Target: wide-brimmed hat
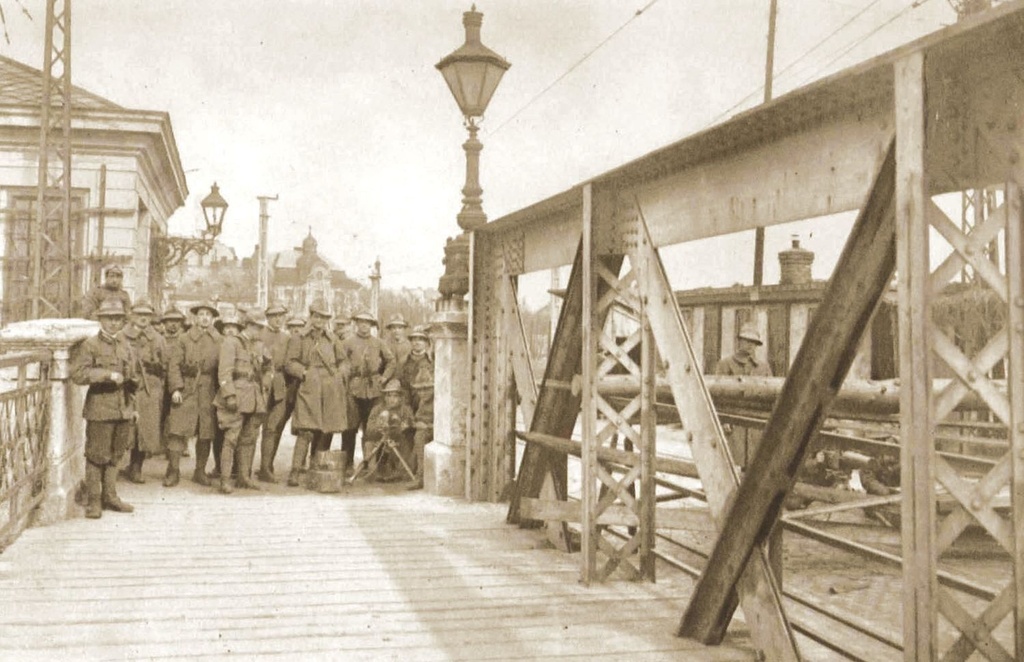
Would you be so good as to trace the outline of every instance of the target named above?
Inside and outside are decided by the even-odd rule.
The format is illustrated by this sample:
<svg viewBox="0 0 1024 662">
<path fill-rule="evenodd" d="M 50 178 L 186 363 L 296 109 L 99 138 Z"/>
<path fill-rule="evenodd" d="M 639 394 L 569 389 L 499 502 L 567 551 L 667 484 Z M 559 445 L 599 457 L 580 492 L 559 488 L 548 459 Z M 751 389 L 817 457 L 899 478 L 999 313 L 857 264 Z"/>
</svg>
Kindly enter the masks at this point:
<svg viewBox="0 0 1024 662">
<path fill-rule="evenodd" d="M 428 327 L 423 325 L 418 325 L 412 329 L 408 336 L 409 339 L 420 338 L 429 341 L 430 337 L 428 331 Z"/>
<path fill-rule="evenodd" d="M 123 275 L 123 271 L 120 265 L 114 264 L 107 267 L 104 272 L 106 275 L 115 274 Z"/>
<path fill-rule="evenodd" d="M 399 327 L 408 327 L 409 325 L 401 314 L 396 314 L 390 318 L 384 328 Z"/>
<path fill-rule="evenodd" d="M 377 326 L 377 319 L 368 312 L 362 311 L 353 316 L 352 319 L 354 321 L 365 321 Z"/>
<path fill-rule="evenodd" d="M 197 314 L 199 310 L 204 309 L 210 310 L 213 313 L 214 317 L 219 317 L 220 313 L 215 303 L 210 301 L 205 301 L 194 305 L 189 309 L 192 314 Z"/>
<path fill-rule="evenodd" d="M 763 341 L 759 330 L 755 323 L 747 322 L 742 325 L 738 334 L 737 335 L 738 338 L 747 340 L 755 343 L 758 345 L 762 345 Z"/>
<path fill-rule="evenodd" d="M 309 311 L 311 315 L 314 314 L 329 318 L 333 316 L 328 307 L 326 301 L 320 299 L 313 302 L 309 307 Z"/>
<path fill-rule="evenodd" d="M 173 306 L 169 306 L 160 317 L 160 321 L 176 320 L 183 321 L 185 320 L 185 315 L 180 310 Z"/>
<path fill-rule="evenodd" d="M 395 392 L 400 392 L 403 390 L 400 381 L 396 379 L 392 379 L 386 383 L 386 384 L 381 390 L 382 393 Z"/>
<path fill-rule="evenodd" d="M 100 306 L 96 312 L 96 317 L 123 317 L 126 315 L 123 303 L 120 299 L 114 298 L 108 298 L 103 300 Z"/>
<path fill-rule="evenodd" d="M 306 321 L 302 319 L 297 317 L 293 317 L 287 321 L 286 326 L 291 327 L 303 327 L 306 325 Z"/>
<path fill-rule="evenodd" d="M 240 330 L 245 326 L 241 316 L 234 310 L 229 310 L 220 317 L 215 324 L 217 329 L 223 329 L 225 326 L 232 325 L 236 327 Z"/>
<path fill-rule="evenodd" d="M 267 308 L 265 312 L 266 316 L 279 315 L 288 313 L 288 308 L 282 304 L 277 302 L 275 302 L 270 304 Z"/>
<path fill-rule="evenodd" d="M 264 328 L 267 324 L 265 317 L 259 310 L 252 310 L 243 315 L 241 319 L 243 325 L 251 325 L 249 324 L 257 325 Z"/>
<path fill-rule="evenodd" d="M 144 300 L 140 300 L 131 307 L 131 314 L 145 314 L 154 315 L 156 311 L 148 301 Z"/>
</svg>

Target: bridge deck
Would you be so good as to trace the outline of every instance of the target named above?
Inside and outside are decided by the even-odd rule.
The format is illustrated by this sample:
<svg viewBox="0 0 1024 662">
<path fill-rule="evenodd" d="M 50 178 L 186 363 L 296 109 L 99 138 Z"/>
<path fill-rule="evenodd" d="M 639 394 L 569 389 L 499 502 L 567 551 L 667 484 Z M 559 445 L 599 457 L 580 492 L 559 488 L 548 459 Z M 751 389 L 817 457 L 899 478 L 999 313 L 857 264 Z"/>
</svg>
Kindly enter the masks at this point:
<svg viewBox="0 0 1024 662">
<path fill-rule="evenodd" d="M 28 530 L 0 558 L 0 659 L 45 659 L 204 658 L 221 656 L 415 660 L 580 658 L 585 659 L 747 660 L 755 658 L 744 628 L 733 628 L 726 646 L 710 649 L 672 635 L 693 586 L 687 578 L 666 572 L 656 585 L 618 581 L 586 588 L 578 583 L 577 558 L 548 548 L 539 534 L 505 525 L 503 506 L 469 503 L 379 486 L 356 486 L 343 495 L 322 495 L 276 486 L 269 492 L 221 496 L 187 482 L 172 490 L 161 487 L 153 465 L 146 486 L 119 484 L 121 495 L 138 508 L 133 515 L 106 513 L 100 521 L 77 519 L 46 528 Z"/>
</svg>

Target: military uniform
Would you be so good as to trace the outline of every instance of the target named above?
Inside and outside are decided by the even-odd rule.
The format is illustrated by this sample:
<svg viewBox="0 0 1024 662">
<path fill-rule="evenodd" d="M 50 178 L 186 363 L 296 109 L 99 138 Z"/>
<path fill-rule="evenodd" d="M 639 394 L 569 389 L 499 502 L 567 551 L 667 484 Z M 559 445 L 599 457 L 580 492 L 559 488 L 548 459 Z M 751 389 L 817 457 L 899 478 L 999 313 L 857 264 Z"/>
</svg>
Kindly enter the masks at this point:
<svg viewBox="0 0 1024 662">
<path fill-rule="evenodd" d="M 397 336 L 393 330 L 399 328 L 404 329 L 409 326 L 401 315 L 395 315 L 390 319 L 385 327 L 389 332 L 385 342 L 395 357 L 395 362 L 396 374 L 407 361 L 412 349 L 409 338 L 402 336 Z"/>
<path fill-rule="evenodd" d="M 348 421 L 348 429 L 342 433 L 343 447 L 351 467 L 354 457 L 356 434 L 361 427 L 365 431 L 370 413 L 380 397 L 382 385 L 393 377 L 395 369 L 395 355 L 382 340 L 371 335 L 359 335 L 358 333 L 342 341 L 342 351 L 349 370 L 348 391 L 352 401 L 350 409 L 357 417 Z M 365 313 L 354 316 L 353 320 L 373 321 L 373 317 Z M 363 456 L 367 458 L 367 450 L 364 443 Z"/>
<path fill-rule="evenodd" d="M 268 482 L 274 482 L 274 461 L 286 423 L 292 415 L 295 405 L 298 387 L 298 382 L 287 374 L 285 370 L 289 332 L 283 328 L 275 329 L 268 327 L 261 333 L 261 339 L 266 351 L 271 355 L 272 377 L 267 394 L 267 414 L 263 428 L 260 449 L 261 456 L 259 478 Z M 269 315 L 280 314 L 287 311 L 282 307 L 278 309 L 273 306 L 267 309 Z"/>
<path fill-rule="evenodd" d="M 217 369 L 222 336 L 212 325 L 205 329 L 196 325 L 180 336 L 177 348 L 171 353 L 172 359 L 168 376 L 168 388 L 173 393 L 180 392 L 182 400 L 181 404 L 172 404 L 167 424 L 168 449 L 178 453 L 183 452 L 190 437 L 196 436 L 196 463 L 193 480 L 202 485 L 210 485 L 205 470 L 214 438 L 218 436 L 214 399 L 217 389 Z M 216 309 L 205 304 L 201 307 Z"/>
<path fill-rule="evenodd" d="M 218 365 L 219 389 L 214 402 L 219 426 L 225 433 L 221 457 L 220 490 L 226 493 L 231 492 L 229 467 L 233 458 L 239 487 L 256 488 L 251 479 L 251 471 L 255 450 L 256 439 L 266 411 L 266 399 L 263 383 L 265 367 L 269 367 L 269 359 L 265 354 L 262 342 L 249 336 L 246 330 L 251 318 L 240 320 L 235 316 L 225 316 L 222 324 L 237 323 L 241 331 L 238 335 L 225 335 L 220 347 Z"/>
<path fill-rule="evenodd" d="M 770 366 L 756 357 L 752 346 L 747 351 L 740 342 L 740 349 L 731 356 L 721 359 L 716 365 L 712 374 L 732 376 L 772 376 Z M 756 446 L 760 439 L 760 431 L 743 428 L 734 428 L 729 431 L 730 445 L 734 462 L 745 468 L 753 456 Z M 749 322 L 742 325 L 737 336 L 737 342 L 744 340 L 754 345 L 763 345 L 760 332 L 755 324 Z"/>
<path fill-rule="evenodd" d="M 406 362 L 397 372 L 397 376 L 406 392 L 414 417 L 413 450 L 406 455 L 417 476 L 417 484 L 422 487 L 424 448 L 433 438 L 434 392 L 434 363 L 428 351 L 417 352 L 413 351 Z M 417 337 L 429 341 L 429 337 L 422 328 L 416 328 L 409 338 Z"/>
<path fill-rule="evenodd" d="M 140 376 L 136 369 L 137 361 L 129 344 L 119 337 L 101 331 L 98 335 L 85 339 L 75 352 L 71 366 L 71 376 L 74 383 L 88 386 L 82 417 L 86 420 L 86 475 L 85 480 L 88 499 L 86 515 L 91 518 L 100 518 L 102 508 L 131 513 L 132 507 L 120 500 L 116 492 L 117 464 L 131 444 L 135 417 L 135 394 Z M 125 316 L 120 301 L 108 301 L 97 310 L 98 316 Z"/>
<path fill-rule="evenodd" d="M 311 445 L 320 434 L 331 434 L 345 430 L 349 424 L 346 407 L 346 394 L 344 356 L 341 344 L 329 331 L 310 326 L 288 339 L 286 350 L 285 372 L 298 382 L 295 405 L 292 420 L 292 428 L 297 436 L 289 479 L 289 485 L 297 485 L 299 476 Z"/>
<path fill-rule="evenodd" d="M 371 464 L 378 445 L 390 441 L 396 445 L 396 449 L 404 458 L 413 442 L 415 424 L 414 413 L 411 407 L 399 398 L 396 405 L 392 406 L 383 401 L 376 403 L 369 414 L 364 435 L 364 458 L 367 458 L 368 468 L 371 473 L 376 472 L 378 480 L 388 480 L 405 477 L 404 469 L 393 462 L 391 456 L 384 454 L 380 456 L 381 466 L 376 467 Z M 401 386 L 395 385 L 396 390 L 400 390 Z"/>
<path fill-rule="evenodd" d="M 142 472 L 143 461 L 149 455 L 159 454 L 162 450 L 161 426 L 164 417 L 163 413 L 168 355 L 165 338 L 150 327 L 141 328 L 131 325 L 121 333 L 133 348 L 142 372 L 142 382 L 136 396 L 136 406 L 138 413 L 138 420 L 135 430 L 135 439 L 131 452 L 131 461 L 127 471 L 128 479 L 136 483 L 143 483 Z M 132 309 L 133 313 L 145 313 L 146 309 L 152 314 L 152 308 L 140 303 Z"/>
<path fill-rule="evenodd" d="M 161 444 L 163 451 L 167 456 L 168 464 L 163 482 L 163 486 L 170 487 L 177 485 L 180 479 L 180 469 L 179 464 L 184 448 L 177 451 L 171 450 L 168 435 L 168 417 L 171 410 L 171 391 L 165 377 L 165 384 L 161 423 Z M 173 306 L 164 311 L 160 319 L 166 323 L 163 333 L 165 344 L 165 374 L 169 375 L 171 365 L 180 359 L 176 357 L 181 350 L 180 339 L 183 332 L 181 325 L 185 320 L 185 315 Z M 166 322 L 176 321 L 180 324 L 176 330 L 167 327 Z"/>
</svg>

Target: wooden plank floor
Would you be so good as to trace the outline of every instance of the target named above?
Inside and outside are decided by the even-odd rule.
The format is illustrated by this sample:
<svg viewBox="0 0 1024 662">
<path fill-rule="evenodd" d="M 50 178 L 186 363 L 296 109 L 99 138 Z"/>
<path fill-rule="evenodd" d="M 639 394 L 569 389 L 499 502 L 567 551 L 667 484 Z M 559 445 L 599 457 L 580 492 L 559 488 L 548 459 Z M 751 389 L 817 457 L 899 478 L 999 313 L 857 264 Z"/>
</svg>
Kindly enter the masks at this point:
<svg viewBox="0 0 1024 662">
<path fill-rule="evenodd" d="M 119 483 L 121 495 L 138 508 L 134 514 L 105 513 L 100 521 L 77 519 L 27 532 L 0 556 L 0 659 L 198 659 L 219 657 L 369 660 L 600 659 L 671 660 L 750 660 L 756 657 L 743 627 L 734 623 L 724 647 L 704 647 L 672 635 L 692 588 L 691 581 L 675 572 L 654 585 L 617 581 L 588 588 L 578 584 L 577 557 L 550 549 L 538 533 L 506 526 L 504 505 L 470 503 L 375 485 L 358 485 L 342 495 L 321 495 L 275 485 L 270 492 L 220 495 L 187 482 L 172 490 L 159 486 L 155 460 L 143 486 Z"/>
</svg>

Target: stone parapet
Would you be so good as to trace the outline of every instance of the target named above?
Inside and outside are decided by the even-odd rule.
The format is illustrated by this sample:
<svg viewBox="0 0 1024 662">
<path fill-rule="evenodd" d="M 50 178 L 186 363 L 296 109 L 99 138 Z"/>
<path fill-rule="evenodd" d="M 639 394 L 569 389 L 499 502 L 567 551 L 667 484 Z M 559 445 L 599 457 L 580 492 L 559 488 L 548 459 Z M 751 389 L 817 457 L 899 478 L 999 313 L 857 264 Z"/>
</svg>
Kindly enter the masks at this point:
<svg viewBox="0 0 1024 662">
<path fill-rule="evenodd" d="M 431 334 L 433 338 L 435 367 L 434 416 L 434 441 L 425 447 L 424 470 L 424 489 L 432 494 L 448 496 L 466 496 L 466 444 L 470 378 L 468 344 L 468 314 L 462 306 L 441 306 L 431 319 Z"/>
</svg>

